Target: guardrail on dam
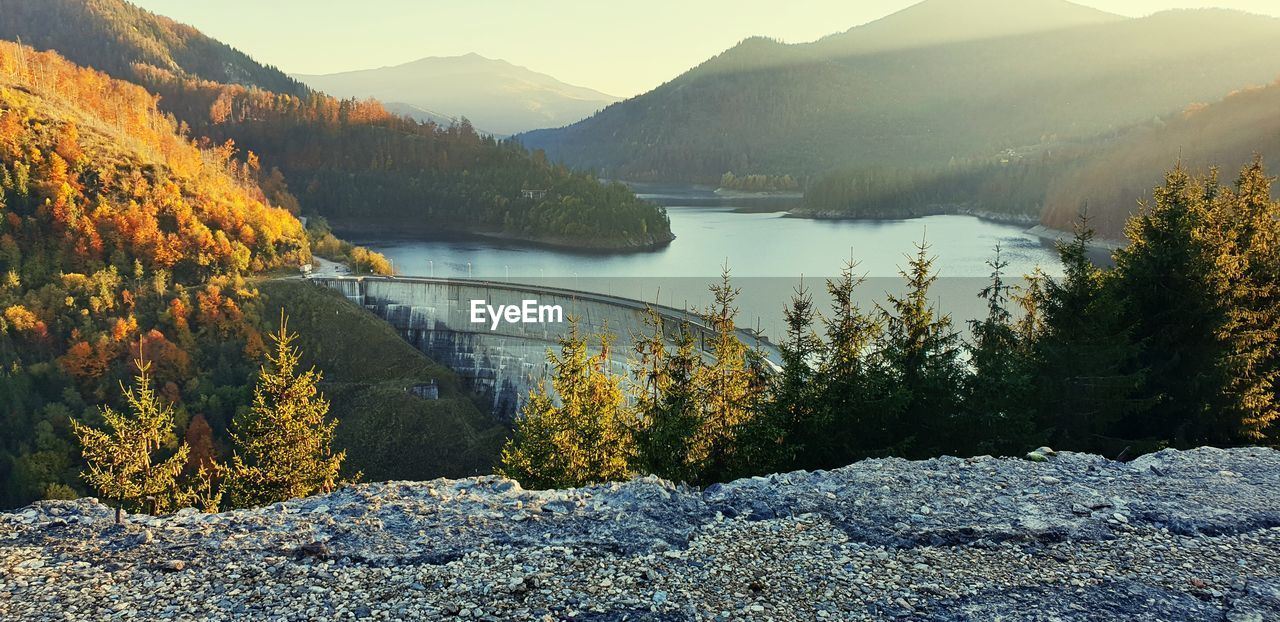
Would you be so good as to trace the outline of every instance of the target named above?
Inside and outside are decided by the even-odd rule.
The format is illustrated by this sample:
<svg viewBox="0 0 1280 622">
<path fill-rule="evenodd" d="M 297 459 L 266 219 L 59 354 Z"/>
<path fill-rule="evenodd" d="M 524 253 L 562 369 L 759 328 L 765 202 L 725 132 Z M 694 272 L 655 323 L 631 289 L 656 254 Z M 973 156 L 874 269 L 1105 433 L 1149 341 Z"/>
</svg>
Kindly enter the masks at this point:
<svg viewBox="0 0 1280 622">
<path fill-rule="evenodd" d="M 521 305 L 528 300 L 536 300 L 538 305 L 560 306 L 566 315 L 578 316 L 583 333 L 592 334 L 606 330 L 618 336 L 618 347 L 612 348 L 611 363 L 616 373 L 627 374 L 631 337 L 645 330 L 644 315 L 650 306 L 662 316 L 665 328 L 672 336 L 682 322 L 688 322 L 705 355 L 710 331 L 694 313 L 609 295 L 517 283 L 479 280 L 359 276 L 355 277 L 312 277 L 310 281 L 337 290 L 353 302 L 367 308 L 391 324 L 403 338 L 435 360 L 457 371 L 469 388 L 491 399 L 493 413 L 510 421 L 531 390 L 548 376 L 547 349 L 558 349 L 558 339 L 563 336 L 568 323 L 554 323 L 474 322 L 472 301 L 484 301 L 489 305 Z M 758 348 L 775 367 L 781 363 L 779 348 L 751 331 L 739 329 L 739 337 L 749 347 Z"/>
</svg>

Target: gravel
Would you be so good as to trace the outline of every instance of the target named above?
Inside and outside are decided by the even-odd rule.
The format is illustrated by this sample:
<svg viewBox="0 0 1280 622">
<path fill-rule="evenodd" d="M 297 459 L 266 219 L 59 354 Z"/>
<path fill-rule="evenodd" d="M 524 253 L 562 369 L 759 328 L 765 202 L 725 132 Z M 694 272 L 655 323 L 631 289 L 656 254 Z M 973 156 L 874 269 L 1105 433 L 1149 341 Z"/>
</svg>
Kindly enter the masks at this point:
<svg viewBox="0 0 1280 622">
<path fill-rule="evenodd" d="M 1280 617 L 1280 451 L 1252 449 L 1164 451 L 1123 464 L 1084 454 L 1058 453 L 1039 461 L 1007 459 L 867 460 L 839 470 L 782 474 L 696 489 L 652 478 L 575 490 L 525 491 L 512 481 L 494 477 L 357 485 L 332 494 L 208 516 L 190 510 L 163 517 L 129 515 L 124 526 L 113 525 L 113 510 L 92 499 L 41 502 L 0 516 L 0 620 L 420 620 L 765 620 L 1216 620 L 1262 622 Z"/>
</svg>

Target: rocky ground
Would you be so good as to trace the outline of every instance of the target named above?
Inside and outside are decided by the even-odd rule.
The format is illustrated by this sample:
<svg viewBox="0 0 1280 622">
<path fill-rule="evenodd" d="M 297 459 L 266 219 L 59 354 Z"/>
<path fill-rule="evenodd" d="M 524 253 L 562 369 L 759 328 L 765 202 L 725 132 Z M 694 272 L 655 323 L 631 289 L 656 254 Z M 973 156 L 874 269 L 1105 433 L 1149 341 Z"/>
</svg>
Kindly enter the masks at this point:
<svg viewBox="0 0 1280 622">
<path fill-rule="evenodd" d="M 40 503 L 0 517 L 0 620 L 209 619 L 333 620 L 500 619 L 653 620 L 800 619 L 1280 621 L 1280 452 L 1258 449 L 1166 451 L 1123 464 L 1082 454 L 1059 454 L 1044 461 L 942 458 L 928 461 L 872 460 L 830 472 L 791 473 L 692 490 L 651 478 L 580 490 L 531 492 L 499 478 L 371 484 L 254 510 L 205 515 L 187 511 L 169 517 L 129 516 L 125 526 L 113 526 L 111 510 L 92 500 Z"/>
</svg>

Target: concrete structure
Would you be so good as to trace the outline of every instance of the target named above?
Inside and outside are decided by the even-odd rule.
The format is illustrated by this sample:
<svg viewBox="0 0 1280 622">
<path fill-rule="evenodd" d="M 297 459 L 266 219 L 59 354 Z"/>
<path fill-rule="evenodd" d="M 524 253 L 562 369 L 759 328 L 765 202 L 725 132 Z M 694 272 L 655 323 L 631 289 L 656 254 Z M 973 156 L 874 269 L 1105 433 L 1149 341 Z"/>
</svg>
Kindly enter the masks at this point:
<svg viewBox="0 0 1280 622">
<path fill-rule="evenodd" d="M 475 300 L 496 310 L 501 306 L 526 307 L 526 301 L 535 301 L 538 307 L 561 307 L 566 321 L 571 314 L 580 318 L 581 329 L 588 335 L 607 331 L 619 338 L 610 356 L 615 373 L 628 374 L 632 337 L 645 329 L 645 310 L 652 306 L 663 317 L 665 330 L 673 336 L 682 322 L 688 321 L 705 353 L 710 332 L 693 313 L 613 296 L 517 283 L 441 278 L 346 277 L 316 276 L 310 281 L 334 289 L 388 321 L 407 341 L 436 360 L 458 372 L 470 388 L 490 398 L 494 413 L 510 420 L 533 388 L 547 378 L 546 352 L 556 348 L 567 327 L 567 321 L 519 322 L 498 321 L 495 327 L 489 308 L 480 309 L 481 321 L 477 322 Z M 781 361 L 779 348 L 750 331 L 739 330 L 739 336 L 749 347 L 758 348 L 775 370 Z"/>
</svg>

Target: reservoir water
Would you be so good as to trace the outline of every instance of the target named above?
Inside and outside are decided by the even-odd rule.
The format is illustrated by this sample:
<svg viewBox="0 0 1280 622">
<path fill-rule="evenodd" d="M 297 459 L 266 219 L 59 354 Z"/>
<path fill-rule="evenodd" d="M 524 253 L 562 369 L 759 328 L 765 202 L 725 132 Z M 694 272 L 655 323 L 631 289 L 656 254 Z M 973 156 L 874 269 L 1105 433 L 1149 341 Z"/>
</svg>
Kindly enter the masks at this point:
<svg viewBox="0 0 1280 622">
<path fill-rule="evenodd" d="M 717 279 L 726 262 L 740 291 L 740 325 L 759 328 L 777 342 L 782 332 L 782 310 L 793 289 L 803 281 L 821 309 L 827 306 L 823 280 L 838 274 L 850 257 L 859 263 L 855 272 L 867 279 L 858 293 L 860 302 L 868 308 L 885 300 L 886 293 L 901 291 L 900 272 L 919 243 L 927 242 L 939 278 L 931 293 L 938 308 L 951 315 L 958 326 L 983 314 L 984 304 L 977 296 L 992 271 L 987 264 L 999 244 L 1008 276 L 1016 283 L 1038 266 L 1052 275 L 1061 270 L 1053 248 L 1021 227 L 964 216 L 937 216 L 895 221 L 824 221 L 787 217 L 784 211 L 788 200 L 775 197 L 727 196 L 696 187 L 637 187 L 642 197 L 666 206 L 677 239 L 665 248 L 647 252 L 606 254 L 584 253 L 483 239 L 448 236 L 433 239 L 355 236 L 352 241 L 387 255 L 401 275 L 521 281 L 629 297 L 679 308 L 703 308 L 710 300 L 706 287 Z"/>
</svg>

